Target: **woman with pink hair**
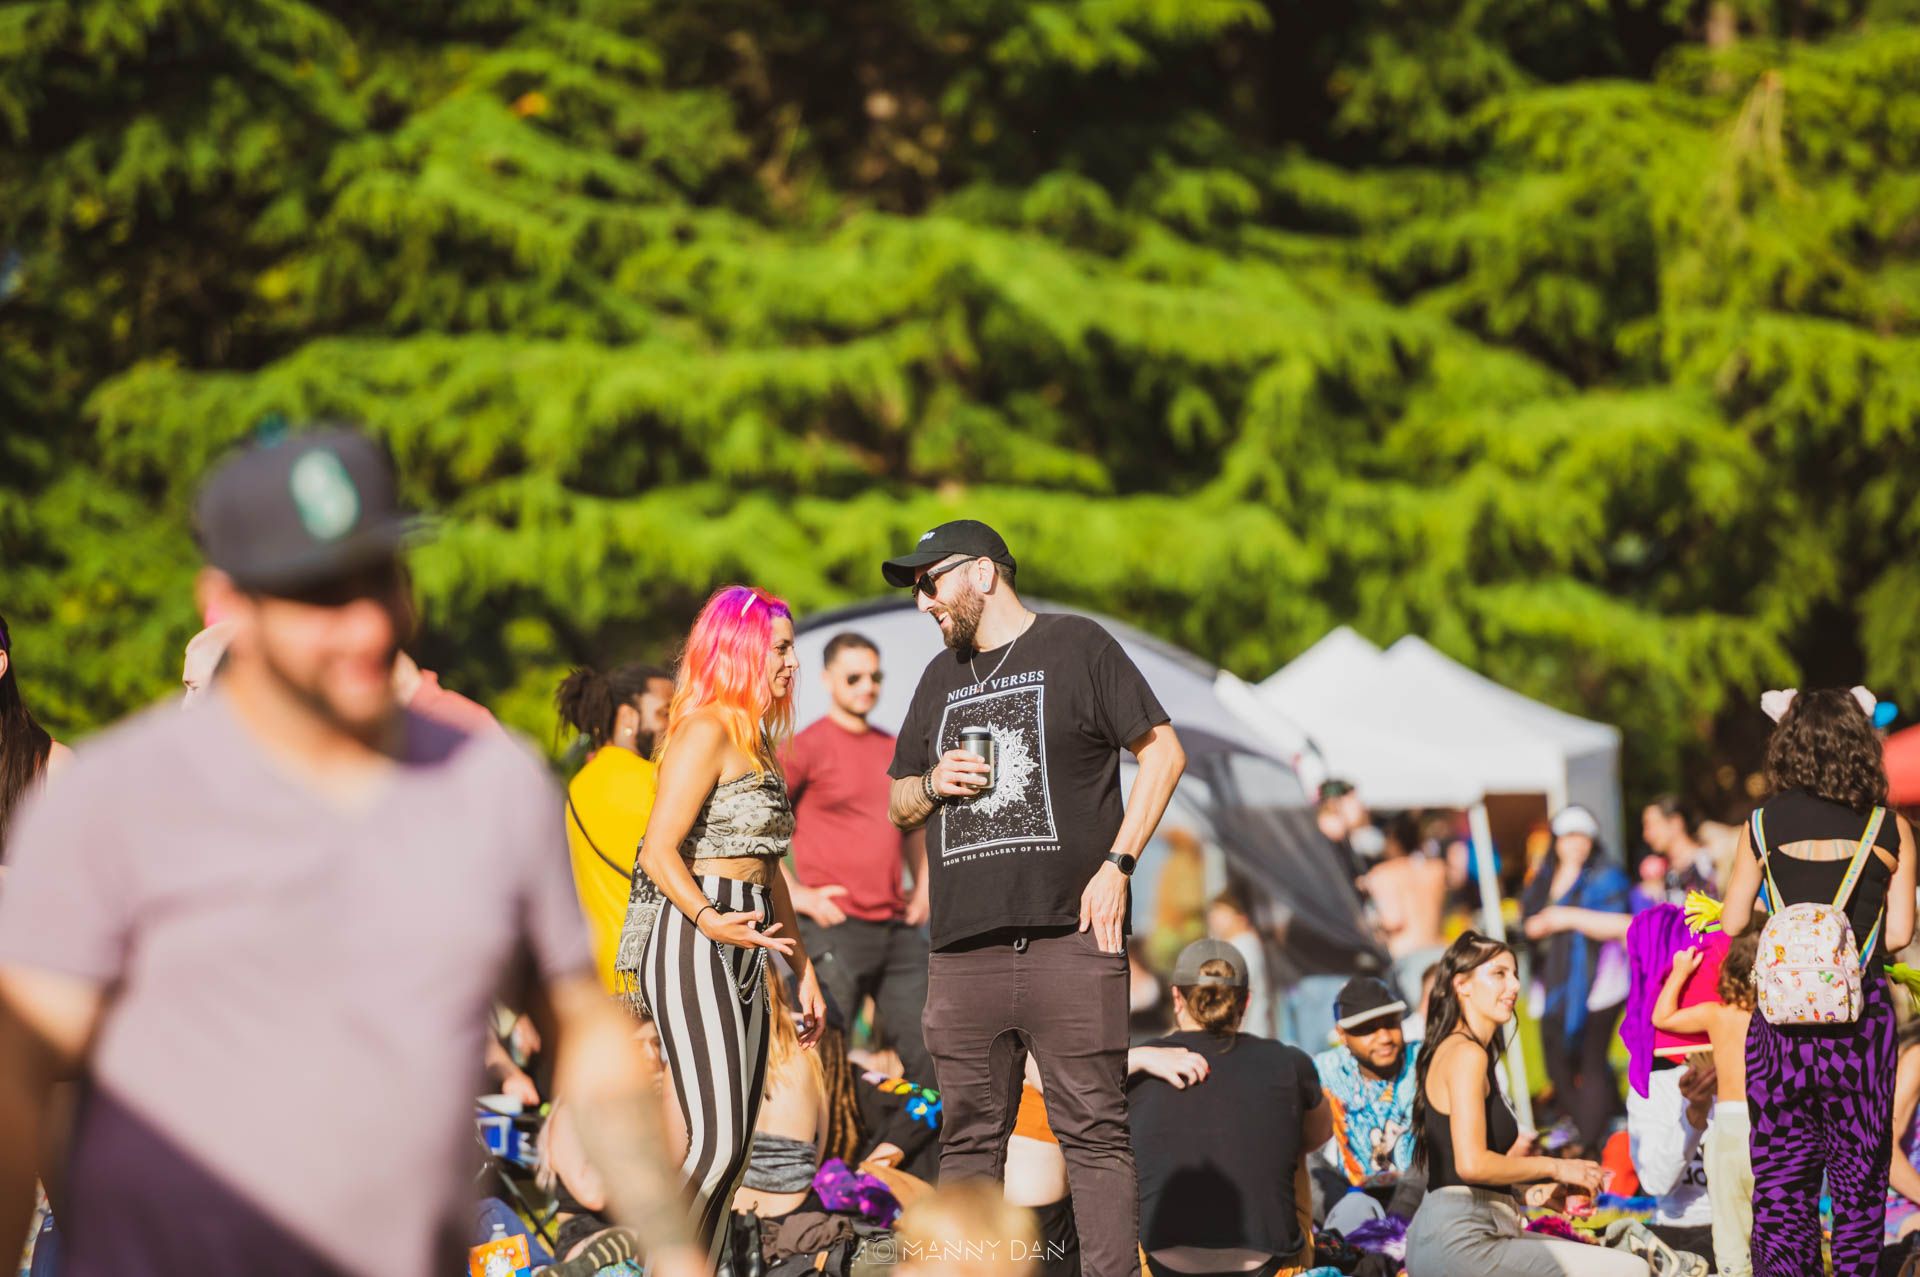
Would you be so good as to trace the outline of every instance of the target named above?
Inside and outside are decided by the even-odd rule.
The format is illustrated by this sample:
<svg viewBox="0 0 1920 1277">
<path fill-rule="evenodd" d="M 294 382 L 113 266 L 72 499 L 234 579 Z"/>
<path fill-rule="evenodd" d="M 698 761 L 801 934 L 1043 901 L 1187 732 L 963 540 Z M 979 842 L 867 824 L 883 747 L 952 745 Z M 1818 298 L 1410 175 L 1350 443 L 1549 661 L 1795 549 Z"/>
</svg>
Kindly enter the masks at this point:
<svg viewBox="0 0 1920 1277">
<path fill-rule="evenodd" d="M 798 939 L 798 926 L 779 866 L 789 848 L 794 819 L 776 758 L 791 731 L 796 657 L 791 613 L 781 599 L 738 584 L 715 592 L 697 618 L 686 644 L 658 753 L 658 790 L 643 839 L 616 970 L 654 1020 L 686 1142 L 682 1165 L 701 1235 L 716 1254 L 732 1198 L 745 1169 L 765 1080 L 770 1032 L 767 954 L 782 955 L 799 975 L 800 1040 L 811 1047 L 824 1023 L 824 1003 L 814 971 Z"/>
</svg>

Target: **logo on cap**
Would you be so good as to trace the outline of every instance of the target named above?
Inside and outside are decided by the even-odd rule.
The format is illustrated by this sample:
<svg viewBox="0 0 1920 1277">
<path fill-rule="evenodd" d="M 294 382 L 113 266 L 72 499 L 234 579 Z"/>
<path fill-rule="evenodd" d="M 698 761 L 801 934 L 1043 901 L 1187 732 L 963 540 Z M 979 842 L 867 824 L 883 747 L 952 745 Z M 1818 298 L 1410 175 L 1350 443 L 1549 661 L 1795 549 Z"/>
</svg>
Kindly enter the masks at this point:
<svg viewBox="0 0 1920 1277">
<path fill-rule="evenodd" d="M 358 519 L 361 508 L 359 493 L 340 459 L 331 451 L 317 450 L 300 458 L 292 467 L 289 478 L 289 488 L 302 523 L 310 534 L 322 541 L 334 540 L 348 532 Z"/>
<path fill-rule="evenodd" d="M 923 534 L 918 540 L 917 544 L 922 544 L 926 541 L 934 536 L 938 529 L 935 529 Z"/>
</svg>

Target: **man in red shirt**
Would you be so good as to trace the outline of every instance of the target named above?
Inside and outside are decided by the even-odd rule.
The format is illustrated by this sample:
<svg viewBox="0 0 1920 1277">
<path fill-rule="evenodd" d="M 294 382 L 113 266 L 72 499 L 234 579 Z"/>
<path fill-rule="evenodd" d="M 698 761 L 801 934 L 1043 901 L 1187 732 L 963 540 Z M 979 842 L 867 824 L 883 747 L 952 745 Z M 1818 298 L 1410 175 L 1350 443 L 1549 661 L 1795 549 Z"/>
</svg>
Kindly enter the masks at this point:
<svg viewBox="0 0 1920 1277">
<path fill-rule="evenodd" d="M 864 997 L 873 996 L 887 1044 L 899 1054 L 906 1078 L 931 1084 L 935 1075 L 922 1038 L 921 1020 L 926 1000 L 929 945 L 924 927 L 928 914 L 928 884 L 924 835 L 899 831 L 889 817 L 890 767 L 896 738 L 866 721 L 878 699 L 883 676 L 877 646 L 861 635 L 843 632 L 826 644 L 824 676 L 830 697 L 829 713 L 796 735 L 783 762 L 796 819 L 789 887 L 807 948 L 828 991 L 850 1016 Z M 911 893 L 903 887 L 903 869 L 911 869 Z"/>
</svg>

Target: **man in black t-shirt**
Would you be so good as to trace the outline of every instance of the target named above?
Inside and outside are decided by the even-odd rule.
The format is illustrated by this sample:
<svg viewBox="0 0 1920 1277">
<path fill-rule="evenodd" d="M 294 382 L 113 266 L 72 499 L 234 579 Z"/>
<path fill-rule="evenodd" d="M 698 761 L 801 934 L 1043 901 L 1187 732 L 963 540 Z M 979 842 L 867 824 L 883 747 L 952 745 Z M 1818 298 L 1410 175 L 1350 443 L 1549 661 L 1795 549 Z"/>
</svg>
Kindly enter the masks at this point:
<svg viewBox="0 0 1920 1277">
<path fill-rule="evenodd" d="M 909 552 L 882 565 L 889 584 L 914 588 L 916 605 L 939 625 L 948 648 L 926 668 L 902 726 L 892 766 L 891 817 L 903 830 L 926 826 L 931 893 L 931 954 L 924 1031 L 943 1099 L 942 1179 L 1000 1178 L 1020 1096 L 1023 1059 L 1032 1049 L 1047 1087 L 1050 1120 L 1067 1163 L 1084 1271 L 1092 1277 L 1137 1273 L 1137 1195 L 1126 1113 L 1128 877 L 1162 815 L 1186 760 L 1166 714 L 1118 642 L 1085 617 L 1030 612 L 1014 592 L 1015 560 L 1000 536 L 982 523 L 963 519 L 934 528 Z M 958 747 L 968 729 L 986 729 L 992 740 L 993 766 Z M 1118 779 L 1122 748 L 1139 760 L 1130 804 L 1123 804 Z"/>
</svg>

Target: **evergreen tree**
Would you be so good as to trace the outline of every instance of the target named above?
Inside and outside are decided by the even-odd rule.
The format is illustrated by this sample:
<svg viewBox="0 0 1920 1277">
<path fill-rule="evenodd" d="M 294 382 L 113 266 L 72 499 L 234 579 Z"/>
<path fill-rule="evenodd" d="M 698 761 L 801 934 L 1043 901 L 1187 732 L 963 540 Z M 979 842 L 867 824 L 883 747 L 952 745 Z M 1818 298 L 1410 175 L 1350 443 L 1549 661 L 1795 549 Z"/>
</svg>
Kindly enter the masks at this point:
<svg viewBox="0 0 1920 1277">
<path fill-rule="evenodd" d="M 876 593 L 878 558 L 960 510 L 994 520 L 1021 551 L 1026 589 L 1115 613 L 1257 678 L 1343 620 L 1382 640 L 1411 629 L 1522 690 L 1627 728 L 1633 781 L 1664 787 L 1684 762 L 1704 790 L 1723 752 L 1749 750 L 1753 697 L 1765 682 L 1870 679 L 1884 694 L 1920 695 L 1920 572 L 1897 551 L 1912 528 L 1913 343 L 1920 19 L 1894 5 L 1467 0 L 1310 6 L 1248 0 L 842 0 L 821 4 L 470 0 L 374 7 L 292 0 L 76 0 L 0 10 L 0 412 L 0 549 L 37 708 L 69 730 L 102 720 L 167 686 L 192 620 L 186 503 L 209 462 L 264 418 L 362 420 L 392 444 L 411 499 L 439 519 L 415 566 L 427 613 L 422 658 L 526 728 L 550 732 L 549 691 L 566 663 L 667 649 L 714 584 L 752 578 L 811 610 Z"/>
</svg>

